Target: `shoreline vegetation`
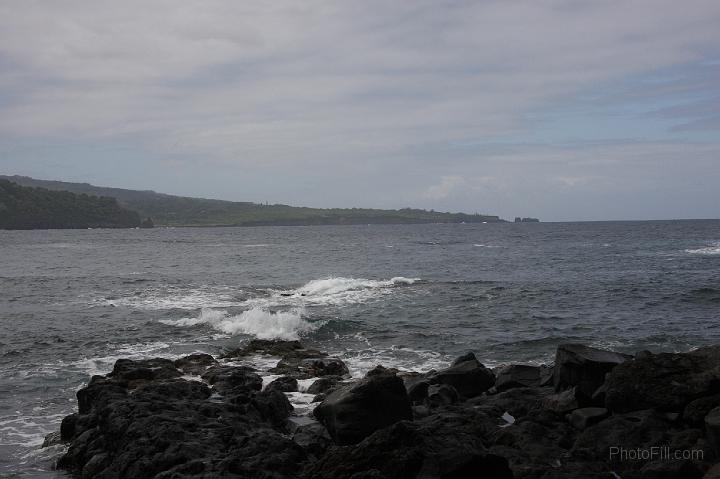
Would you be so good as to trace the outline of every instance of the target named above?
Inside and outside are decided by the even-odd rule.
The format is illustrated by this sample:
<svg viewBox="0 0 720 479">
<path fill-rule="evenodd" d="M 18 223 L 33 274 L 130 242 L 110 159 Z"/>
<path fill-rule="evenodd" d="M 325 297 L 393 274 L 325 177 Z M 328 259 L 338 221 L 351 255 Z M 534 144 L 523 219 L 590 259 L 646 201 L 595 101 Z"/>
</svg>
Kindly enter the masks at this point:
<svg viewBox="0 0 720 479">
<path fill-rule="evenodd" d="M 88 184 L 41 180 L 20 176 L 0 176 L 0 181 L 13 183 L 26 188 L 40 188 L 50 192 L 69 192 L 84 198 L 93 198 L 93 202 L 101 202 L 103 197 L 114 199 L 120 209 L 129 210 L 140 217 L 150 219 L 155 226 L 194 227 L 261 226 L 359 225 L 368 224 L 477 223 L 506 222 L 495 215 L 438 212 L 411 208 L 392 210 L 357 208 L 333 208 L 329 209 L 298 207 L 279 204 L 266 204 L 247 202 L 237 202 L 176 196 L 146 191 L 99 187 Z M 82 222 L 53 222 L 45 220 L 35 222 L 25 219 L 24 224 L 44 224 L 51 228 L 57 228 L 64 224 L 66 228 L 82 228 Z M 140 223 L 116 223 L 108 220 L 105 227 L 140 227 Z M 0 198 L 0 217 L 7 215 L 1 209 L 4 203 L 9 211 L 8 201 Z M 37 208 L 24 208 L 24 214 L 33 214 Z M 14 229 L 0 223 L 0 229 Z M 47 209 L 46 204 L 41 202 L 40 209 Z M 50 196 L 49 192 L 39 196 Z M 39 195 L 27 194 L 33 198 Z"/>
<path fill-rule="evenodd" d="M 65 417 L 58 432 L 49 434 L 43 447 L 68 446 L 56 466 L 79 478 L 312 478 L 316 479 L 473 478 L 639 478 L 717 478 L 720 470 L 720 428 L 720 345 L 684 353 L 651 353 L 645 350 L 633 356 L 576 344 L 558 345 L 554 365 L 511 365 L 492 370 L 482 365 L 470 351 L 444 369 L 422 373 L 376 366 L 362 378 L 351 378 L 343 361 L 295 341 L 254 340 L 218 358 L 200 352 L 176 359 L 118 360 L 109 375 L 92 377 L 88 385 L 77 392 L 78 412 Z M 278 364 L 267 371 L 258 370 L 256 359 Z"/>
</svg>

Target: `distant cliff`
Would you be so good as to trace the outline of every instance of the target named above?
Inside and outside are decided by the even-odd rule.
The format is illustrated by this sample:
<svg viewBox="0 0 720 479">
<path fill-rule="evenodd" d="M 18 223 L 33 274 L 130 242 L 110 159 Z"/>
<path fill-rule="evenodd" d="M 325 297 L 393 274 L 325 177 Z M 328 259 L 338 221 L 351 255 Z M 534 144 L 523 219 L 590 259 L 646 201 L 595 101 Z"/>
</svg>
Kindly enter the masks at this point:
<svg viewBox="0 0 720 479">
<path fill-rule="evenodd" d="M 53 191 L 41 188 L 24 187 L 10 181 L 0 179 L 0 229 L 62 229 L 95 228 L 127 228 L 140 226 L 141 222 L 138 213 L 122 208 L 114 198 L 93 196 L 72 193 L 67 191 Z"/>
<path fill-rule="evenodd" d="M 349 208 L 341 209 L 337 208 L 329 209 L 298 207 L 279 204 L 263 204 L 248 202 L 237 202 L 176 196 L 147 191 L 99 187 L 84 183 L 75 183 L 41 180 L 19 176 L 0 176 L 0 178 L 12 181 L 24 186 L 38 187 L 116 198 L 120 206 L 137 212 L 143 218 L 151 218 L 156 226 L 251 226 L 306 225 L 371 224 L 455 223 L 503 222 L 498 216 L 457 213 L 447 213 L 407 208 L 392 210 Z"/>
</svg>

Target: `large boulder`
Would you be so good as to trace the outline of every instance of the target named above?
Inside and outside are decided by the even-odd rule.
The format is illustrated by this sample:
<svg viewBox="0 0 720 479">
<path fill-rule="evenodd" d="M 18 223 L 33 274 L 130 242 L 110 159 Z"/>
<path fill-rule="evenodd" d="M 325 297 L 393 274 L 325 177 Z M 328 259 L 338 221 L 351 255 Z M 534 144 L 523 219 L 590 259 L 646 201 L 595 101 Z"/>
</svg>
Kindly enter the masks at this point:
<svg viewBox="0 0 720 479">
<path fill-rule="evenodd" d="M 458 413 L 444 412 L 415 422 L 402 421 L 375 432 L 357 445 L 330 449 L 320 460 L 310 465 L 304 476 L 314 479 L 411 478 L 464 478 L 511 479 L 513 475 L 505 458 L 488 452 L 482 443 L 491 422 L 486 416 L 471 410 L 464 410 Z"/>
<path fill-rule="evenodd" d="M 436 372 L 428 375 L 428 380 L 430 384 L 446 384 L 453 387 L 462 396 L 466 398 L 471 398 L 479 395 L 491 388 L 495 382 L 495 376 L 491 370 L 487 368 L 478 361 L 472 353 L 470 353 L 457 359 L 451 367 Z"/>
<path fill-rule="evenodd" d="M 633 356 L 594 348 L 579 344 L 563 344 L 557 347 L 553 377 L 553 383 L 557 391 L 575 387 L 578 398 L 586 402 L 591 403 L 594 392 L 604 383 L 606 375 L 617 366 L 629 360 Z"/>
<path fill-rule="evenodd" d="M 720 360 L 712 348 L 689 353 L 666 353 L 654 354 L 646 353 L 615 368 L 607 377 L 606 406 L 617 413 L 643 409 L 654 408 L 665 411 L 682 412 L 689 403 L 700 398 L 720 393 Z"/>
<path fill-rule="evenodd" d="M 504 391 L 512 388 L 525 387 L 537 387 L 541 385 L 546 377 L 549 368 L 542 366 L 523 365 L 519 364 L 513 364 L 503 368 L 498 372 L 494 388 L 498 391 Z"/>
<path fill-rule="evenodd" d="M 190 355 L 182 357 L 174 361 L 174 366 L 185 373 L 189 374 L 200 375 L 211 366 L 218 364 L 213 356 L 203 353 L 194 353 Z"/>
<path fill-rule="evenodd" d="M 338 388 L 325 398 L 314 410 L 314 416 L 324 425 L 336 443 L 340 445 L 355 444 L 377 430 L 388 426 L 403 419 L 412 419 L 411 405 L 402 380 L 391 372 L 374 370 L 363 379 L 356 383 Z"/>
</svg>

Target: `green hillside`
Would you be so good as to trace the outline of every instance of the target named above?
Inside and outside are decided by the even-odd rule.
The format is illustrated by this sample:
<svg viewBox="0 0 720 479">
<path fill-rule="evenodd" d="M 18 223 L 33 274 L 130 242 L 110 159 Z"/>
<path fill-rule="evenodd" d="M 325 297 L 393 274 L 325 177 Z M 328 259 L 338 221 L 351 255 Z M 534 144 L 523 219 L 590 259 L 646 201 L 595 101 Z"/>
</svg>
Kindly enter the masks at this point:
<svg viewBox="0 0 720 479">
<path fill-rule="evenodd" d="M 382 210 L 378 209 L 324 209 L 288 206 L 279 204 L 267 205 L 248 202 L 237 202 L 176 196 L 147 191 L 100 187 L 84 183 L 75 183 L 41 180 L 18 176 L 0 176 L 2 178 L 27 186 L 116 198 L 121 206 L 137 212 L 142 218 L 150 217 L 157 226 L 236 226 L 291 225 L 354 224 L 385 224 L 487 222 L 503 221 L 496 216 L 482 215 L 471 215 L 460 213 L 442 213 L 417 209 Z"/>
<path fill-rule="evenodd" d="M 127 228 L 141 226 L 140 217 L 136 212 L 120 207 L 114 198 L 93 196 L 65 191 L 53 191 L 42 188 L 25 187 L 0 178 L 0 229 L 48 229 L 107 228 Z"/>
</svg>

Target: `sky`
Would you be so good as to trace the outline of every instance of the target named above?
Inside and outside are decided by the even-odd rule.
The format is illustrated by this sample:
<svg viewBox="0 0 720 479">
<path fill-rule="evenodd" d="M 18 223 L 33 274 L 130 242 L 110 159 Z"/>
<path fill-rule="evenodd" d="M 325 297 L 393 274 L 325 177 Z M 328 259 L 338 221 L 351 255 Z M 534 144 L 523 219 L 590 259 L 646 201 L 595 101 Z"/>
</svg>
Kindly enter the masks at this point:
<svg viewBox="0 0 720 479">
<path fill-rule="evenodd" d="M 104 0 L 0 0 L 0 173 L 220 199 L 324 207 L 418 208 L 540 218 L 545 221 L 720 218 L 720 3 L 716 0 L 570 0 L 404 1 Z"/>
</svg>

